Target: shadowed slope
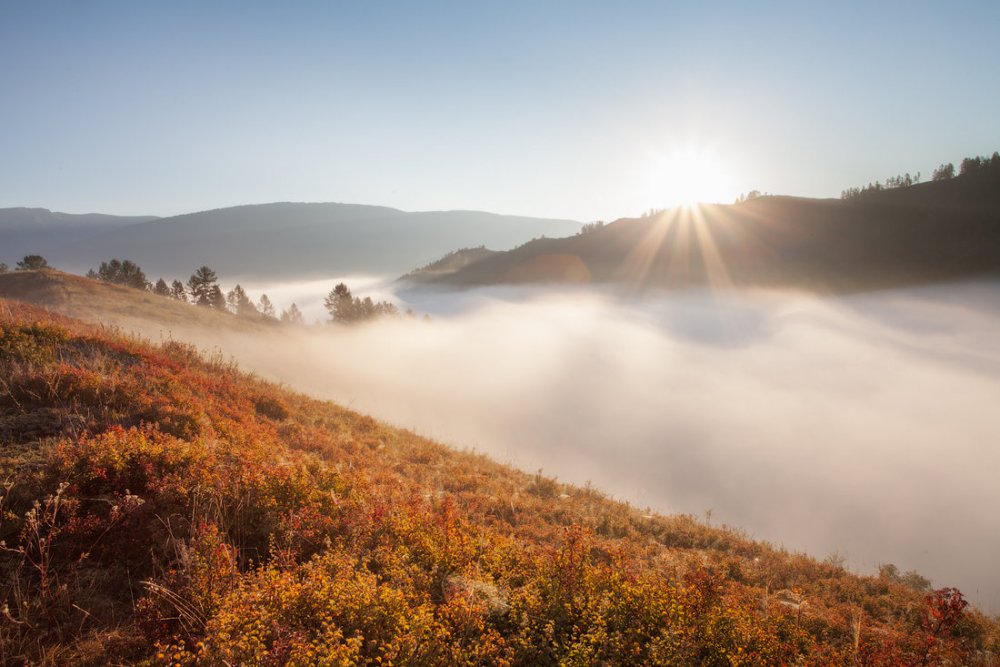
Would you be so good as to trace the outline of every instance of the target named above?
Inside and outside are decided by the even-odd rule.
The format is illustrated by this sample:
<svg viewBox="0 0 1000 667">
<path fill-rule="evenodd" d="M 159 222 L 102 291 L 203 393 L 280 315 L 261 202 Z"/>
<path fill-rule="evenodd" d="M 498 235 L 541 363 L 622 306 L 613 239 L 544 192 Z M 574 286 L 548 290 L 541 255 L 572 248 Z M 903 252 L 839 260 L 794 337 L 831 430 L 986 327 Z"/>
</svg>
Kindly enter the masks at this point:
<svg viewBox="0 0 1000 667">
<path fill-rule="evenodd" d="M 514 250 L 483 259 L 437 281 L 457 285 L 478 285 L 537 282 L 621 283 L 638 288 L 694 285 L 791 287 L 826 292 L 847 292 L 960 279 L 1000 272 L 1000 170 L 992 168 L 946 181 L 926 183 L 903 189 L 883 191 L 848 200 L 822 200 L 769 196 L 730 206 L 704 205 L 689 209 L 672 209 L 652 217 L 619 220 L 589 233 L 569 238 L 536 240 Z"/>
</svg>

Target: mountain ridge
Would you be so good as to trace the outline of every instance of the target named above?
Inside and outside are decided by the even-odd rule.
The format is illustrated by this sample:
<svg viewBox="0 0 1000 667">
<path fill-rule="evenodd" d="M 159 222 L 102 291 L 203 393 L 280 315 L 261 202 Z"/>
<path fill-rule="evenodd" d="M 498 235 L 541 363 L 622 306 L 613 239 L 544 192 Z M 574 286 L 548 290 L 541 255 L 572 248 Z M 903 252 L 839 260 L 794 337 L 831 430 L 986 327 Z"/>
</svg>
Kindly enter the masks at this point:
<svg viewBox="0 0 1000 667">
<path fill-rule="evenodd" d="M 845 200 L 768 195 L 731 205 L 716 204 L 668 210 L 643 218 L 623 218 L 574 237 L 536 240 L 502 253 L 486 257 L 449 274 L 437 276 L 427 282 L 459 287 L 527 283 L 618 283 L 638 289 L 683 287 L 693 285 L 803 288 L 821 292 L 847 292 L 967 278 L 1000 272 L 1000 169 L 993 168 L 951 179 L 880 191 Z"/>
<path fill-rule="evenodd" d="M 92 236 L 74 243 L 32 252 L 46 256 L 52 265 L 80 274 L 114 257 L 136 261 L 150 276 L 181 277 L 205 263 L 223 275 L 264 278 L 290 278 L 314 275 L 346 275 L 354 273 L 400 275 L 456 247 L 484 244 L 502 248 L 512 247 L 536 236 L 573 234 L 580 226 L 576 221 L 506 215 L 477 211 L 443 211 L 409 212 L 382 206 L 361 204 L 277 202 L 221 208 L 146 221 Z"/>
</svg>

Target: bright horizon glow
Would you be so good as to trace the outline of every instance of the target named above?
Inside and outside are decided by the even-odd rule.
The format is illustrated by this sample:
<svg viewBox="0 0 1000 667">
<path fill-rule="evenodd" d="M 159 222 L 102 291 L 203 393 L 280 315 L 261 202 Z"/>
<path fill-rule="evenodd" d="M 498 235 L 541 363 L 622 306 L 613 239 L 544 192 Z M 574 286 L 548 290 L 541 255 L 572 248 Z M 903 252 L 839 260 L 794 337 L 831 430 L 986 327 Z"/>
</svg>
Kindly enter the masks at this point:
<svg viewBox="0 0 1000 667">
<path fill-rule="evenodd" d="M 467 210 L 589 221 L 634 216 L 645 210 L 698 200 L 731 202 L 739 193 L 754 190 L 806 197 L 836 197 L 843 189 L 907 172 L 929 174 L 940 164 L 1000 149 L 997 123 L 1000 3 L 977 0 L 954 3 L 837 3 L 660 3 L 528 2 L 354 3 L 176 2 L 164 3 L 65 2 L 0 4 L 0 60 L 18 65 L 0 69 L 0 86 L 8 103 L 0 107 L 0 141 L 8 158 L 0 166 L 0 207 L 37 206 L 57 211 L 168 216 L 242 204 L 287 201 L 363 203 L 410 211 Z M 881 62 L 908 63 L 886 78 Z M 720 167 L 730 169 L 728 180 L 708 177 Z"/>
<path fill-rule="evenodd" d="M 650 169 L 648 198 L 656 208 L 671 208 L 678 207 L 691 208 L 700 203 L 731 203 L 739 193 L 734 191 L 734 182 L 728 162 L 710 149 L 694 146 L 688 146 L 665 154 L 654 156 Z"/>
</svg>

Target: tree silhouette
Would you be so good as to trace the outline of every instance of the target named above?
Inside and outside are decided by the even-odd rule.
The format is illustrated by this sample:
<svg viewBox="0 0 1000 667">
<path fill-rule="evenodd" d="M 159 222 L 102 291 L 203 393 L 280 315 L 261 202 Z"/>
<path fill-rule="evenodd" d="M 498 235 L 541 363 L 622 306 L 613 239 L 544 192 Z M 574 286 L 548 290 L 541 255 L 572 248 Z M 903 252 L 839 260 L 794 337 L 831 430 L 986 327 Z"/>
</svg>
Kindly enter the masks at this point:
<svg viewBox="0 0 1000 667">
<path fill-rule="evenodd" d="M 188 283 L 192 301 L 196 304 L 202 306 L 218 306 L 216 305 L 220 300 L 223 308 L 225 308 L 225 299 L 217 285 L 217 276 L 215 272 L 207 266 L 202 266 L 189 278 Z M 218 296 L 213 292 L 218 291 Z"/>
<path fill-rule="evenodd" d="M 156 294 L 162 296 L 170 296 L 171 294 L 170 288 L 167 284 L 163 278 L 159 278 L 152 290 Z"/>
<path fill-rule="evenodd" d="M 225 296 L 219 286 L 216 284 L 209 289 L 207 299 L 207 305 L 215 309 L 223 311 L 227 311 L 227 304 Z"/>
<path fill-rule="evenodd" d="M 184 284 L 178 280 L 173 280 L 170 290 L 170 296 L 175 299 L 183 302 L 187 302 L 187 295 Z"/>
<path fill-rule="evenodd" d="M 16 264 L 17 270 L 21 271 L 34 270 L 39 270 L 51 268 L 45 259 L 39 255 L 26 255 Z"/>
<path fill-rule="evenodd" d="M 0 274 L 4 274 L 8 272 L 9 268 L 7 264 L 2 262 L 0 262 Z"/>
<path fill-rule="evenodd" d="M 251 317 L 259 315 L 258 311 L 241 286 L 238 284 L 226 295 L 226 302 L 230 311 L 239 316 L 244 317 Z"/>
<path fill-rule="evenodd" d="M 280 321 L 291 324 L 302 324 L 304 320 L 302 313 L 294 302 L 288 308 L 281 313 Z"/>
<path fill-rule="evenodd" d="M 955 169 L 954 164 L 950 163 L 942 164 L 932 173 L 932 181 L 939 181 L 948 180 L 954 177 L 955 173 Z"/>
<path fill-rule="evenodd" d="M 138 265 L 126 259 L 122 261 L 115 258 L 107 262 L 102 262 L 96 274 L 92 271 L 88 273 L 88 277 L 95 277 L 102 281 L 138 289 L 147 289 L 148 282 L 144 273 Z"/>
<path fill-rule="evenodd" d="M 353 297 L 348 287 L 343 283 L 339 283 L 327 296 L 324 301 L 324 305 L 330 314 L 332 321 L 338 323 L 351 323 L 371 319 L 385 315 L 398 315 L 398 309 L 395 305 L 387 301 L 375 302 L 369 297 L 360 298 Z"/>
<path fill-rule="evenodd" d="M 262 294 L 259 301 L 257 308 L 260 314 L 267 318 L 274 319 L 275 317 L 275 310 L 273 305 L 266 294 Z"/>
<path fill-rule="evenodd" d="M 357 319 L 352 296 L 350 290 L 342 281 L 333 288 L 324 300 L 324 306 L 330 314 L 332 321 L 342 323 L 354 322 Z"/>
</svg>

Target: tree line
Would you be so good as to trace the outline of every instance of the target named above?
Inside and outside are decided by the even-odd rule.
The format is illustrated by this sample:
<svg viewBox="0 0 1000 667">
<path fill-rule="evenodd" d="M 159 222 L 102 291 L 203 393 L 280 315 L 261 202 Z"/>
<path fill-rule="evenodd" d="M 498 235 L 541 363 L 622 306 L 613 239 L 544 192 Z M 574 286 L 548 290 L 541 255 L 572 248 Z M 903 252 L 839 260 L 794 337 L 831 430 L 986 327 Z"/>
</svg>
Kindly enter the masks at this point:
<svg viewBox="0 0 1000 667">
<path fill-rule="evenodd" d="M 885 190 L 909 187 L 920 182 L 921 175 L 918 171 L 914 177 L 907 173 L 887 178 L 883 183 L 876 181 L 865 186 L 847 188 L 841 192 L 841 199 L 852 199 L 864 196 L 871 193 Z M 962 176 L 980 171 L 993 170 L 1000 170 L 1000 152 L 995 151 L 991 157 L 981 156 L 964 158 L 960 163 L 958 175 Z M 956 177 L 956 170 L 954 164 L 949 162 L 942 164 L 932 172 L 931 181 L 945 181 Z"/>
<path fill-rule="evenodd" d="M 113 258 L 88 271 L 87 278 L 143 291 L 179 301 L 234 314 L 239 317 L 296 324 L 304 324 L 304 317 L 295 302 L 278 314 L 267 294 L 262 294 L 257 302 L 252 301 L 242 286 L 238 284 L 226 294 L 219 285 L 217 273 L 208 266 L 199 267 L 189 278 L 186 284 L 176 279 L 169 284 L 162 277 L 152 284 L 139 265 L 127 259 Z M 387 300 L 375 301 L 370 297 L 355 297 L 347 285 L 341 281 L 328 293 L 323 302 L 332 323 L 351 324 L 388 316 L 400 316 L 400 311 L 396 305 Z M 47 261 L 40 255 L 28 255 L 17 263 L 17 271 L 42 270 L 51 268 Z M 7 265 L 0 263 L 0 274 L 9 271 Z M 407 310 L 405 315 L 414 316 L 413 311 Z"/>
</svg>

